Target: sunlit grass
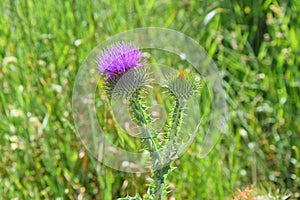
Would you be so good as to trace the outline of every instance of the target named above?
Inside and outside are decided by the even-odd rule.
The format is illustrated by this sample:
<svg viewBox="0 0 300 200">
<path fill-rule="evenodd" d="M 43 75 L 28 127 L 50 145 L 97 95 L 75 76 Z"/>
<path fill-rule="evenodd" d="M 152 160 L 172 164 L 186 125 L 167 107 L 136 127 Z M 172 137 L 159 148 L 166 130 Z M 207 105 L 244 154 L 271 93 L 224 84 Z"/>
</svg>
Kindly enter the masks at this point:
<svg viewBox="0 0 300 200">
<path fill-rule="evenodd" d="M 300 163 L 299 149 L 300 145 L 300 108 L 299 31 L 300 21 L 298 15 L 300 8 L 298 0 L 284 1 L 271 0 L 245 1 L 230 0 L 216 1 L 209 0 L 197 1 L 191 0 L 174 2 L 168 1 L 92 1 L 13 1 L 5 0 L 1 2 L 0 35 L 0 175 L 0 199 L 81 199 L 114 199 L 128 194 L 134 196 L 136 192 L 145 193 L 148 182 L 148 174 L 127 174 L 110 169 L 100 164 L 85 150 L 75 132 L 71 110 L 71 95 L 74 79 L 82 62 L 96 45 L 111 35 L 136 27 L 155 26 L 175 29 L 189 35 L 202 45 L 214 59 L 224 80 L 229 108 L 229 134 L 223 136 L 211 153 L 204 159 L 199 159 L 200 137 L 176 163 L 177 169 L 172 172 L 169 181 L 171 186 L 169 195 L 179 199 L 232 199 L 238 189 L 242 190 L 250 185 L 255 184 L 275 187 L 283 191 L 289 190 L 290 196 L 299 197 L 300 185 L 299 173 Z"/>
</svg>

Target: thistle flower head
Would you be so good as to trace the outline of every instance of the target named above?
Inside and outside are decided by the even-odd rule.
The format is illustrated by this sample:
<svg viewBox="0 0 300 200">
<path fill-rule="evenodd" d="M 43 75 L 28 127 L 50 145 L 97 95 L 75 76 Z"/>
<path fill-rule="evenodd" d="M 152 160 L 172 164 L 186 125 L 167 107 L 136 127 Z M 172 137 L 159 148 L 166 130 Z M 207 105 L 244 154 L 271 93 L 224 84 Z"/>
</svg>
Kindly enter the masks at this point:
<svg viewBox="0 0 300 200">
<path fill-rule="evenodd" d="M 193 83 L 191 81 L 187 80 L 183 77 L 181 76 L 179 76 L 171 82 L 169 83 L 168 87 L 172 95 L 173 95 L 179 100 L 186 100 L 188 99 L 194 94 L 195 90 Z"/>
<path fill-rule="evenodd" d="M 118 42 L 111 45 L 101 52 L 97 62 L 98 70 L 99 68 L 99 73 L 102 74 L 107 75 L 107 79 L 105 79 L 106 81 L 117 75 L 121 75 L 127 71 L 140 66 L 144 66 L 146 63 L 146 61 L 139 62 L 142 56 L 142 52 L 139 51 L 134 44 L 128 42 L 122 41 L 124 42 Z"/>
<path fill-rule="evenodd" d="M 186 77 L 185 72 L 182 70 L 180 70 L 178 75 L 173 77 L 168 77 L 167 85 L 166 86 L 169 90 L 170 94 L 175 97 L 176 97 L 177 100 L 181 101 L 185 101 L 187 100 L 196 93 L 200 86 L 201 81 L 199 78 L 199 80 L 190 75 L 191 76 Z"/>
</svg>

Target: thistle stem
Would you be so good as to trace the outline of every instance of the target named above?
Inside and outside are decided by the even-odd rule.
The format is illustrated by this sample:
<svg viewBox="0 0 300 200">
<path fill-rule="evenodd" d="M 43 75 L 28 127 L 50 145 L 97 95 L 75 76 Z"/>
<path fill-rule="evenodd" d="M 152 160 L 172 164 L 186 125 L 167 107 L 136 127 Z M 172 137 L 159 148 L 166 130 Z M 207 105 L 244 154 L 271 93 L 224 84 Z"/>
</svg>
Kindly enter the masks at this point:
<svg viewBox="0 0 300 200">
<path fill-rule="evenodd" d="M 177 136 L 177 134 L 180 130 L 183 114 L 183 110 L 185 106 L 185 101 L 180 101 L 176 99 L 175 102 L 174 109 L 173 107 L 172 119 L 171 126 L 169 130 L 169 138 L 171 139 Z"/>
<path fill-rule="evenodd" d="M 180 127 L 182 122 L 183 112 L 183 110 L 185 106 L 185 101 L 179 101 L 177 98 L 172 112 L 172 118 L 171 125 L 169 130 L 168 141 L 173 140 L 172 146 L 167 153 L 166 158 L 170 158 L 172 155 L 177 154 L 177 140 L 176 140 L 178 132 L 180 131 Z M 156 171 L 155 170 L 154 177 L 154 183 L 156 183 L 152 186 L 156 188 L 154 188 L 155 199 L 162 200 L 166 195 L 167 194 L 166 189 L 166 180 L 167 176 L 170 171 L 172 162 L 170 162 L 163 167 Z"/>
<path fill-rule="evenodd" d="M 141 98 L 139 94 L 139 90 L 132 95 L 132 96 L 130 100 L 131 110 L 134 115 L 134 117 L 139 125 L 142 126 L 146 125 L 146 137 L 148 140 L 148 146 L 147 146 L 151 152 L 153 151 L 157 153 L 158 153 L 158 148 L 160 147 L 157 139 L 155 130 L 151 127 L 151 119 L 150 115 L 146 112 L 146 106 L 144 106 L 141 100 Z M 159 162 L 161 161 L 159 157 Z"/>
<path fill-rule="evenodd" d="M 151 127 L 151 118 L 147 112 L 146 111 L 146 106 L 144 106 L 141 100 L 140 94 L 139 90 L 134 93 L 130 99 L 131 112 L 133 113 L 135 119 L 136 119 L 138 124 L 142 126 L 146 125 L 146 131 L 147 137 L 145 145 L 151 153 L 152 165 L 154 172 L 153 178 L 154 182 L 151 184 L 150 189 L 150 195 L 154 195 L 155 199 L 161 200 L 162 199 L 163 191 L 163 187 L 165 180 L 161 169 L 166 167 L 162 167 L 162 161 L 158 151 L 160 147 L 160 145 L 157 139 L 155 130 Z M 160 170 L 155 170 L 158 169 Z"/>
<path fill-rule="evenodd" d="M 171 162 L 162 167 L 162 161 L 158 151 L 161 146 L 160 145 L 156 136 L 157 134 L 155 130 L 151 126 L 152 121 L 150 115 L 146 111 L 146 106 L 143 105 L 140 94 L 140 89 L 131 96 L 130 101 L 130 105 L 131 111 L 138 124 L 141 126 L 146 126 L 146 135 L 147 139 L 144 140 L 147 149 L 151 154 L 152 163 L 152 167 L 154 171 L 153 177 L 153 181 L 150 186 L 150 195 L 156 200 L 160 200 L 164 199 L 167 193 L 166 190 L 166 179 L 169 172 L 171 168 Z M 172 147 L 167 151 L 166 158 L 178 153 L 177 152 L 177 135 L 180 129 L 181 124 L 183 115 L 183 109 L 185 105 L 184 101 L 179 101 L 177 98 L 172 112 L 172 116 L 171 125 L 168 132 L 168 141 L 173 140 Z"/>
</svg>

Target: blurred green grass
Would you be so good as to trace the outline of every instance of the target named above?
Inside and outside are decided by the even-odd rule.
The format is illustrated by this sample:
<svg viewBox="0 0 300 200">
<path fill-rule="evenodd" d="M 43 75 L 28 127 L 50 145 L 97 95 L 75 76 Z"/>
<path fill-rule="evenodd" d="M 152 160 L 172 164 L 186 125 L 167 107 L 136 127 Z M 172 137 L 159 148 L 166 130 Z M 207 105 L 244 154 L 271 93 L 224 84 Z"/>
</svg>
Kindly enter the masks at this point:
<svg viewBox="0 0 300 200">
<path fill-rule="evenodd" d="M 300 144 L 300 53 L 299 48 L 300 20 L 297 15 L 300 11 L 300 3 L 296 0 L 264 0 L 251 1 L 225 0 L 215 1 L 211 0 L 157 1 L 152 0 L 146 1 L 131 0 L 127 1 L 65 1 L 51 0 L 46 2 L 30 0 L 26 1 L 3 0 L 0 4 L 0 61 L 1 65 L 0 76 L 0 199 L 113 199 L 129 194 L 133 196 L 137 190 L 140 194 L 146 191 L 148 174 L 127 174 L 113 170 L 97 163 L 82 146 L 73 127 L 71 108 L 71 95 L 73 83 L 80 65 L 94 47 L 110 36 L 123 31 L 138 27 L 155 26 L 175 29 L 189 35 L 202 45 L 214 59 L 223 77 L 226 89 L 229 108 L 229 135 L 224 135 L 213 151 L 204 159 L 199 159 L 197 151 L 201 147 L 196 140 L 187 153 L 176 162 L 177 168 L 170 176 L 169 181 L 172 190 L 169 195 L 179 199 L 231 199 L 237 190 L 252 184 L 276 187 L 290 191 L 294 198 L 299 198 L 300 184 L 299 168 L 300 164 L 299 152 Z"/>
</svg>

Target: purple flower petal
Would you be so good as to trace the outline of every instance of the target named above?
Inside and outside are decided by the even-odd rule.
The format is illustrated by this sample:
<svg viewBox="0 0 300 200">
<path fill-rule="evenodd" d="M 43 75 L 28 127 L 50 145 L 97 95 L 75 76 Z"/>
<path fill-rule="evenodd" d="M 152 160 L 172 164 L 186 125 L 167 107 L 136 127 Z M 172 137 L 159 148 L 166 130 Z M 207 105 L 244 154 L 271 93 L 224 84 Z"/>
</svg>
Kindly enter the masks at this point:
<svg viewBox="0 0 300 200">
<path fill-rule="evenodd" d="M 103 74 L 108 76 L 106 80 L 106 81 L 115 76 L 116 75 L 120 75 L 133 68 L 146 65 L 146 61 L 144 61 L 140 63 L 139 62 L 142 56 L 142 52 L 139 51 L 134 44 L 123 41 L 124 42 L 121 42 L 115 43 L 107 47 L 106 49 L 101 51 L 97 63 L 100 75 L 101 74 Z"/>
</svg>

